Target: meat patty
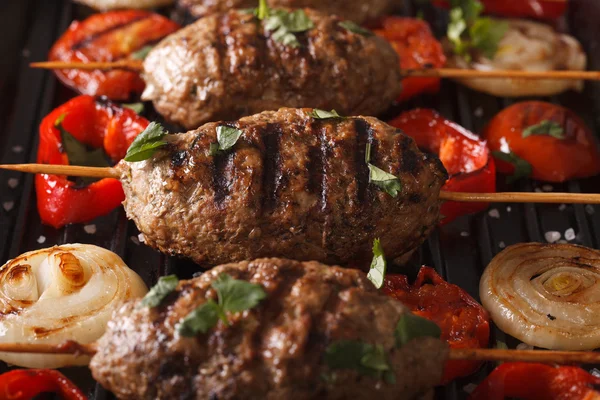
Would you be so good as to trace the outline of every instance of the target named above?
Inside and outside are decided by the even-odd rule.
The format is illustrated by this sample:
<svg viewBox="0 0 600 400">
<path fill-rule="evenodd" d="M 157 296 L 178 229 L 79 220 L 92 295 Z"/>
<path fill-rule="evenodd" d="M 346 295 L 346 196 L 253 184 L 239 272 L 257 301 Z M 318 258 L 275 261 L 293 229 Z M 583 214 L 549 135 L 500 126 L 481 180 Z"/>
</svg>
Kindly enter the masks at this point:
<svg viewBox="0 0 600 400">
<path fill-rule="evenodd" d="M 330 15 L 337 15 L 345 19 L 360 23 L 378 18 L 391 12 L 396 7 L 399 2 L 391 0 L 331 0 L 327 1 L 319 0 L 267 0 L 269 7 L 311 8 Z M 177 0 L 177 6 L 189 12 L 192 16 L 201 17 L 220 12 L 226 12 L 232 9 L 240 9 L 256 7 L 257 0 Z"/>
<path fill-rule="evenodd" d="M 326 266 L 315 262 L 299 262 L 281 259 L 260 259 L 220 266 L 194 279 L 180 282 L 175 292 L 171 294 L 156 308 L 139 307 L 137 301 L 127 303 L 115 313 L 98 345 L 99 351 L 93 358 L 90 365 L 94 378 L 121 399 L 288 399 L 418 399 L 430 394 L 432 386 L 439 384 L 447 354 L 447 345 L 432 337 L 421 337 L 400 348 L 396 348 L 394 330 L 401 316 L 409 312 L 405 306 L 377 290 L 361 271 Z M 224 272 L 234 278 L 262 285 L 268 297 L 251 310 L 229 315 L 229 327 L 220 322 L 207 333 L 191 338 L 181 336 L 173 330 L 180 320 L 209 299 L 216 300 L 216 294 L 210 283 Z M 388 362 L 396 378 L 396 384 L 386 383 L 378 378 L 360 374 L 352 369 L 331 369 L 324 363 L 324 353 L 328 346 L 339 340 L 353 340 L 383 346 Z"/>
<path fill-rule="evenodd" d="M 232 122 L 210 123 L 184 134 L 167 136 L 168 146 L 146 161 L 118 164 L 126 196 L 124 204 L 127 214 L 144 234 L 146 243 L 168 254 L 188 257 L 198 263 L 214 265 L 263 257 L 285 257 L 304 261 L 313 260 L 334 264 L 369 264 L 373 239 L 380 238 L 388 258 L 400 257 L 411 252 L 421 244 L 439 220 L 439 192 L 447 177 L 445 170 L 437 158 L 421 152 L 411 138 L 376 118 L 356 117 L 320 120 L 310 116 L 311 109 L 286 109 L 261 113 Z M 365 160 L 366 143 L 371 144 L 371 163 L 399 178 L 402 188 L 396 199 L 369 181 L 369 170 Z M 220 126 L 235 127 L 243 132 L 232 150 L 212 156 L 209 152 L 211 144 L 217 142 L 216 129 Z"/>
<path fill-rule="evenodd" d="M 275 110 L 281 107 L 311 107 L 336 110 L 345 115 L 378 115 L 387 109 L 400 92 L 400 74 L 397 54 L 387 41 L 374 35 L 367 36 L 347 30 L 338 24 L 342 19 L 306 9 L 306 13 L 315 25 L 314 29 L 295 34 L 301 46 L 294 48 L 274 40 L 272 32 L 265 30 L 264 24 L 251 14 L 234 11 L 216 14 L 203 18 L 166 38 L 151 51 L 145 60 L 143 74 L 147 86 L 141 98 L 153 101 L 156 110 L 168 120 L 193 130 L 205 122 L 233 119 L 267 110 Z"/>
</svg>

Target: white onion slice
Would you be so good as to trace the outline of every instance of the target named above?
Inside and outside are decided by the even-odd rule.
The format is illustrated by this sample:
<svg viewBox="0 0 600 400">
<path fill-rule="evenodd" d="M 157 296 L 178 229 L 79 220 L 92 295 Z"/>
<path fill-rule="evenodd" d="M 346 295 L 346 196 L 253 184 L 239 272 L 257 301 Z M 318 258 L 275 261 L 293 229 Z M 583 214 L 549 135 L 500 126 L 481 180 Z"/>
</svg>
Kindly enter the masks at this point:
<svg viewBox="0 0 600 400">
<path fill-rule="evenodd" d="M 591 350 L 600 347 L 600 251 L 569 244 L 551 244 L 525 243 L 508 247 L 494 258 L 483 273 L 480 283 L 480 295 L 482 304 L 490 313 L 492 320 L 500 329 L 525 343 L 543 348 L 561 350 Z"/>
<path fill-rule="evenodd" d="M 482 56 L 475 59 L 470 63 L 466 62 L 463 57 L 449 55 L 447 67 L 456 68 L 482 70 L 513 70 L 536 71 L 571 70 L 586 70 L 587 58 L 580 44 L 574 37 L 559 33 L 549 26 L 538 22 L 512 19 L 507 21 L 509 28 L 499 45 L 496 55 L 491 60 Z M 567 80 L 495 79 L 484 78 L 478 79 L 466 79 L 456 78 L 457 82 L 478 91 L 501 97 L 548 96 L 560 93 L 570 89 L 579 90 L 583 89 L 583 82 L 579 80 Z M 447 41 L 444 46 L 447 54 L 451 54 Z"/>
<path fill-rule="evenodd" d="M 141 297 L 147 292 L 147 288 L 139 276 L 125 265 L 117 255 L 105 249 L 93 245 L 69 244 L 25 253 L 0 267 L 0 342 L 39 343 L 59 344 L 67 340 L 74 340 L 81 343 L 89 343 L 98 339 L 103 333 L 113 311 L 125 300 Z M 0 360 L 23 367 L 44 368 L 56 368 L 73 365 L 87 365 L 89 357 L 77 357 L 70 355 L 51 355 L 0 353 Z"/>
<path fill-rule="evenodd" d="M 175 0 L 74 0 L 78 3 L 83 4 L 100 11 L 105 11 L 117 9 L 146 9 L 164 6 L 172 4 Z"/>
</svg>

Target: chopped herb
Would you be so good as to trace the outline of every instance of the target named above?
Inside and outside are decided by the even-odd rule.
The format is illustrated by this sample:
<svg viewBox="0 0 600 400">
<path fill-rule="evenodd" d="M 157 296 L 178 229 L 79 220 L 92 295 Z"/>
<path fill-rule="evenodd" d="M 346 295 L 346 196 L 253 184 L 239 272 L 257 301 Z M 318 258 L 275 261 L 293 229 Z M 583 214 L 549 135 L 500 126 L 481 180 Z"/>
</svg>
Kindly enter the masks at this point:
<svg viewBox="0 0 600 400">
<path fill-rule="evenodd" d="M 338 25 L 343 28 L 351 32 L 365 36 L 373 36 L 373 32 L 371 30 L 364 28 L 357 24 L 351 21 L 345 20 L 346 21 L 341 21 Z"/>
<path fill-rule="evenodd" d="M 217 139 L 218 143 L 212 143 L 209 148 L 209 154 L 213 156 L 217 155 L 219 152 L 228 150 L 232 148 L 237 142 L 243 133 L 241 130 L 227 126 L 218 126 L 216 130 L 217 134 Z"/>
<path fill-rule="evenodd" d="M 345 118 L 338 114 L 336 110 L 327 111 L 325 110 L 318 109 L 314 108 L 311 112 L 308 112 L 308 115 L 316 119 L 322 119 L 341 118 Z"/>
<path fill-rule="evenodd" d="M 369 182 L 374 184 L 382 189 L 395 198 L 399 193 L 402 187 L 399 178 L 382 170 L 374 165 L 370 163 L 371 153 L 371 144 L 367 143 L 365 155 L 365 160 L 369 169 Z"/>
<path fill-rule="evenodd" d="M 565 139 L 564 130 L 562 126 L 558 122 L 548 120 L 544 120 L 537 124 L 532 125 L 523 130 L 522 135 L 523 139 L 532 135 L 547 135 L 561 140 Z"/>
<path fill-rule="evenodd" d="M 367 143 L 365 153 L 365 163 L 368 164 L 370 163 L 371 155 L 371 144 L 369 143 Z"/>
<path fill-rule="evenodd" d="M 547 314 L 548 319 L 552 321 L 556 320 L 556 317 L 550 314 Z"/>
<path fill-rule="evenodd" d="M 268 6 L 266 0 L 259 0 L 259 5 L 254 11 L 255 16 L 260 20 L 263 20 L 269 16 L 269 11 L 270 11 Z"/>
<path fill-rule="evenodd" d="M 273 10 L 269 8 L 264 0 L 259 1 L 259 7 L 255 10 L 255 14 L 259 20 L 265 20 L 265 30 L 273 32 L 272 36 L 274 40 L 288 46 L 296 48 L 300 46 L 300 42 L 296 38 L 295 34 L 309 30 L 314 28 L 314 24 L 303 9 L 298 9 L 291 11 L 281 10 Z"/>
<path fill-rule="evenodd" d="M 507 183 L 511 183 L 520 179 L 530 177 L 532 173 L 532 167 L 530 163 L 525 160 L 520 158 L 514 152 L 507 153 L 499 151 L 495 151 L 492 153 L 495 158 L 497 158 L 502 161 L 512 164 L 514 167 L 514 171 L 513 175 L 507 178 Z"/>
<path fill-rule="evenodd" d="M 237 280 L 226 274 L 222 274 L 210 285 L 216 290 L 218 297 L 218 303 L 209 300 L 188 314 L 178 325 L 177 330 L 183 336 L 191 337 L 201 333 L 205 333 L 217 324 L 220 318 L 225 324 L 229 324 L 226 314 L 226 312 L 240 312 L 253 308 L 262 300 L 266 297 L 266 293 L 260 285 L 251 283 L 241 280 Z"/>
<path fill-rule="evenodd" d="M 367 277 L 374 285 L 378 290 L 383 286 L 387 265 L 384 252 L 379 239 L 375 239 L 373 243 L 373 257 Z"/>
<path fill-rule="evenodd" d="M 128 108 L 132 110 L 137 114 L 141 114 L 144 110 L 144 103 L 140 102 L 136 102 L 138 103 L 120 104 L 125 108 Z"/>
<path fill-rule="evenodd" d="M 395 376 L 388 362 L 383 346 L 379 345 L 375 345 L 359 341 L 349 340 L 342 340 L 333 343 L 325 350 L 325 362 L 330 369 L 352 369 L 357 371 L 361 374 L 384 380 L 388 383 L 395 383 Z"/>
<path fill-rule="evenodd" d="M 158 148 L 165 146 L 168 143 L 162 139 L 167 135 L 167 133 L 163 126 L 155 122 L 151 122 L 146 128 L 146 129 L 137 136 L 128 149 L 124 160 L 130 162 L 136 162 L 145 160 L 151 157 Z"/>
<path fill-rule="evenodd" d="M 152 45 L 147 45 L 136 51 L 131 54 L 131 58 L 139 60 L 144 60 L 147 56 L 154 46 Z"/>
<path fill-rule="evenodd" d="M 141 301 L 140 305 L 144 307 L 148 307 L 152 308 L 157 306 L 171 293 L 175 290 L 179 281 L 176 275 L 168 275 L 160 278 L 155 286 L 154 285 Z"/>
<path fill-rule="evenodd" d="M 397 347 L 401 347 L 416 338 L 425 337 L 429 337 L 440 338 L 441 334 L 441 330 L 439 326 L 433 322 L 429 320 L 411 313 L 406 313 L 401 317 L 396 326 L 395 333 Z"/>
</svg>

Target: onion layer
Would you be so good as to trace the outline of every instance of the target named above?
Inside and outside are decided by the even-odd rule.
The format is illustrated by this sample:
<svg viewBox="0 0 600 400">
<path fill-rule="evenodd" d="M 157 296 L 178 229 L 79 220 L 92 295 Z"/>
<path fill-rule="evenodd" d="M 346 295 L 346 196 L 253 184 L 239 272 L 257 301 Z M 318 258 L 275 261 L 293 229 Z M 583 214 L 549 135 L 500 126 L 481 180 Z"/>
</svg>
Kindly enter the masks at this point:
<svg viewBox="0 0 600 400">
<path fill-rule="evenodd" d="M 128 268 L 117 255 L 105 249 L 93 245 L 69 244 L 26 253 L 8 262 L 0 268 L 0 342 L 39 343 L 59 344 L 67 340 L 74 340 L 83 343 L 93 342 L 101 336 L 112 313 L 123 301 L 143 296 L 147 291 L 145 284 L 137 274 Z M 0 353 L 0 360 L 19 366 L 38 368 L 57 368 L 69 365 L 87 365 L 89 357 L 65 355 L 44 355 L 9 353 Z"/>
<path fill-rule="evenodd" d="M 495 257 L 485 270 L 480 282 L 480 295 L 483 306 L 488 310 L 495 324 L 503 331 L 528 344 L 548 349 L 567 350 L 590 350 L 600 347 L 600 251 L 570 244 L 550 244 L 524 243 L 509 247 Z"/>
</svg>

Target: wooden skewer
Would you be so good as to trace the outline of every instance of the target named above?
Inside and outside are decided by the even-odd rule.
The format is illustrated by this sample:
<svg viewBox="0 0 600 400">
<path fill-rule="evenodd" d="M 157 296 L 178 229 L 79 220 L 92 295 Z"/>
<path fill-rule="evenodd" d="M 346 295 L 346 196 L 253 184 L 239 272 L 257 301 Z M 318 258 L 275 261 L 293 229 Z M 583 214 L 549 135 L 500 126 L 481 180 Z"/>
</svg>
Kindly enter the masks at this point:
<svg viewBox="0 0 600 400">
<path fill-rule="evenodd" d="M 515 362 L 513 361 L 526 362 L 552 363 L 559 364 L 591 364 L 600 363 L 600 352 L 557 351 L 543 350 L 519 350 L 484 348 L 477 349 L 450 349 L 448 359 L 453 360 L 496 361 Z M 28 353 L 45 354 L 61 354 L 94 355 L 98 350 L 96 343 L 86 344 L 82 344 L 72 341 L 67 341 L 58 345 L 34 343 L 0 343 L 0 352 Z"/>
<path fill-rule="evenodd" d="M 491 193 L 473 193 L 440 191 L 440 200 L 450 201 L 467 202 L 489 202 L 512 203 L 554 203 L 558 204 L 562 203 L 583 204 L 600 204 L 600 194 L 566 193 L 509 192 Z M 120 178 L 120 175 L 115 168 L 107 167 L 89 167 L 65 165 L 37 164 L 6 164 L 0 165 L 0 169 L 5 169 L 28 173 L 49 174 L 72 176 L 104 178 Z"/>
<path fill-rule="evenodd" d="M 511 70 L 492 70 L 488 71 L 482 70 L 451 68 L 428 68 L 424 69 L 409 69 L 401 70 L 402 77 L 427 77 L 450 78 L 466 78 L 470 79 L 481 78 L 499 79 L 503 78 L 534 79 L 575 80 L 600 80 L 600 71 L 533 71 Z M 125 69 L 135 71 L 143 71 L 143 60 L 125 59 L 112 62 L 63 62 L 59 61 L 39 62 L 31 63 L 30 66 L 34 68 L 51 69 L 110 70 L 113 69 Z"/>
</svg>

